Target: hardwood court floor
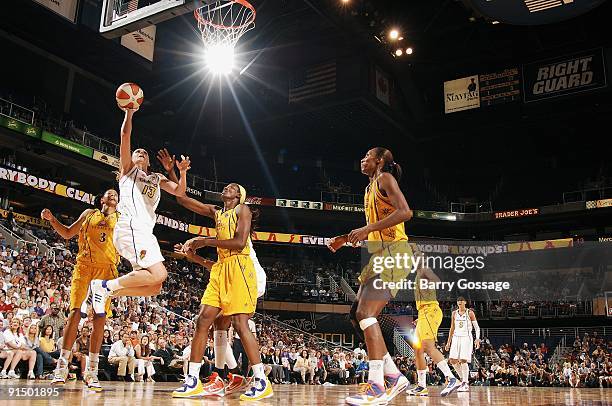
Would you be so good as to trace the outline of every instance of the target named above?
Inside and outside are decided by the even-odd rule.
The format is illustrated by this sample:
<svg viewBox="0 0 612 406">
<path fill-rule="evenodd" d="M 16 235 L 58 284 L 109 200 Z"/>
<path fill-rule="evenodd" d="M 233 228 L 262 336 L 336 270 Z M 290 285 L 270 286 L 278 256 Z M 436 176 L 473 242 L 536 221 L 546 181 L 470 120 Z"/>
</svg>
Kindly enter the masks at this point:
<svg viewBox="0 0 612 406">
<path fill-rule="evenodd" d="M 260 402 L 239 402 L 238 393 L 226 398 L 174 399 L 169 394 L 176 387 L 178 383 L 136 383 L 102 382 L 105 390 L 100 393 L 86 392 L 80 382 L 71 382 L 65 385 L 61 399 L 18 400 L 15 396 L 8 397 L 9 388 L 21 387 L 32 388 L 50 388 L 49 383 L 38 381 L 34 382 L 23 380 L 1 380 L 0 385 L 0 402 L 3 406 L 20 405 L 61 405 L 112 406 L 116 405 L 145 406 L 161 405 L 166 406 L 209 406 L 218 405 L 231 406 L 261 405 L 290 406 L 323 405 L 343 405 L 345 396 L 356 391 L 357 386 L 332 386 L 274 385 L 275 396 Z M 402 394 L 393 399 L 392 405 L 448 405 L 461 406 L 490 404 L 499 405 L 527 406 L 536 405 L 612 405 L 612 389 L 529 388 L 472 387 L 469 393 L 454 393 L 445 398 L 439 397 L 440 387 L 430 387 L 430 396 L 426 398 L 408 398 Z"/>
</svg>

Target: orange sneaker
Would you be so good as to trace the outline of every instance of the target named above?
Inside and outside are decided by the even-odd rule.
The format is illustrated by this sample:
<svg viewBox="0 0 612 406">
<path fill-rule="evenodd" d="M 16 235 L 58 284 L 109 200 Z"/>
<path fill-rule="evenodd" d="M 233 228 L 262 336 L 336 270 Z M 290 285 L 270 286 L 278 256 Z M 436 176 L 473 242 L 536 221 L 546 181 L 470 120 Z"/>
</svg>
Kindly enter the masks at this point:
<svg viewBox="0 0 612 406">
<path fill-rule="evenodd" d="M 225 390 L 225 394 L 228 395 L 236 392 L 240 392 L 244 390 L 247 386 L 247 379 L 240 375 L 231 374 L 228 374 L 229 382 Z"/>
<path fill-rule="evenodd" d="M 212 373 L 208 378 L 208 379 L 204 384 L 203 382 L 202 386 L 204 389 L 215 382 L 217 377 L 219 376 L 217 372 L 212 372 Z"/>
<path fill-rule="evenodd" d="M 222 378 L 216 374 L 216 378 L 212 379 L 204 386 L 202 396 L 217 396 L 221 397 L 225 396 L 225 388 L 226 386 Z"/>
</svg>

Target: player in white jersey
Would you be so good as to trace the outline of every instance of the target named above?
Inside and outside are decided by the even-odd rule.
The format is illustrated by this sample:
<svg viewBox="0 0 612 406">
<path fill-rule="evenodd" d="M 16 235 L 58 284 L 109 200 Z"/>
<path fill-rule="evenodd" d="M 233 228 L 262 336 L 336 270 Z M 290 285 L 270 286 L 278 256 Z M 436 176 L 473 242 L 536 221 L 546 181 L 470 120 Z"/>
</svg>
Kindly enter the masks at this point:
<svg viewBox="0 0 612 406">
<path fill-rule="evenodd" d="M 175 162 L 180 174 L 178 181 L 169 180 L 162 174 L 149 171 L 150 163 L 147 151 L 140 148 L 131 153 L 131 141 L 132 119 L 135 110 L 125 109 L 125 116 L 121 129 L 119 186 L 120 190 L 120 202 L 117 208 L 120 215 L 114 230 L 113 242 L 119 254 L 130 262 L 133 268 L 132 272 L 119 278 L 110 280 L 93 280 L 91 284 L 92 300 L 95 313 L 103 313 L 105 300 L 110 296 L 150 296 L 159 294 L 163 283 L 168 275 L 163 263 L 164 259 L 162 255 L 156 238 L 153 234 L 153 229 L 156 223 L 155 211 L 161 198 L 161 189 L 178 197 L 185 196 L 187 172 L 190 168 L 190 159 L 184 156 L 181 162 Z"/>
<path fill-rule="evenodd" d="M 467 302 L 462 296 L 457 299 L 458 310 L 452 311 L 451 326 L 448 339 L 445 348 L 448 352 L 450 348 L 449 362 L 454 365 L 455 369 L 460 375 L 462 382 L 461 386 L 456 390 L 459 392 L 465 392 L 469 390 L 469 368 L 468 364 L 471 363 L 471 359 L 474 345 L 477 350 L 480 346 L 480 329 L 477 321 L 474 312 L 466 307 Z M 472 334 L 472 327 L 475 331 L 476 339 L 474 342 Z"/>
<path fill-rule="evenodd" d="M 208 385 L 204 385 L 205 395 L 223 396 L 240 391 L 245 388 L 247 381 L 245 377 L 237 374 L 237 363 L 232 348 L 229 343 L 228 331 L 231 323 L 231 317 L 220 314 L 214 322 L 214 333 L 215 367 L 219 372 L 220 377 L 210 381 Z M 257 279 L 257 298 L 261 297 L 265 293 L 266 281 L 267 277 L 263 268 L 259 262 L 252 243 L 253 239 L 249 238 L 250 256 L 253 262 Z M 177 197 L 177 202 L 189 210 L 203 216 L 209 216 L 212 205 L 205 204 L 195 199 L 186 197 Z M 170 155 L 167 150 L 163 149 L 158 152 L 157 158 L 167 172 L 168 178 L 172 180 L 176 179 L 176 174 L 174 170 L 175 162 L 175 157 Z M 183 251 L 183 244 L 175 244 L 175 253 L 185 254 L 188 260 L 199 264 L 210 271 L 214 262 L 206 259 L 190 251 Z M 233 373 L 229 378 L 229 383 L 214 385 L 216 380 L 222 380 L 226 364 Z"/>
</svg>

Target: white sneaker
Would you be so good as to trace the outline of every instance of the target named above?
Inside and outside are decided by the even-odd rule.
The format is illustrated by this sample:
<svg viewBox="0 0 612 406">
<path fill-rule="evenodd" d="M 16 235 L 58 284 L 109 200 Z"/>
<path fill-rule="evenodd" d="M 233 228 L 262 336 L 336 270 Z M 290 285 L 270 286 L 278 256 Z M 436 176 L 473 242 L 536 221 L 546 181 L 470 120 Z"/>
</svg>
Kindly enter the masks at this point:
<svg viewBox="0 0 612 406">
<path fill-rule="evenodd" d="M 464 382 L 463 381 L 457 390 L 457 392 L 469 392 L 469 387 L 468 383 Z"/>
<path fill-rule="evenodd" d="M 454 378 L 450 378 L 448 383 L 446 387 L 441 391 L 440 396 L 444 397 L 450 394 L 454 391 L 458 389 L 461 384 L 461 382 L 457 379 L 453 377 Z"/>
<path fill-rule="evenodd" d="M 100 384 L 98 379 L 97 372 L 87 371 L 84 378 L 84 382 L 87 386 L 89 390 L 93 391 L 98 392 L 102 391 L 102 388 Z"/>
<path fill-rule="evenodd" d="M 137 382 L 142 382 L 143 380 L 143 374 L 135 374 L 134 381 Z"/>
<path fill-rule="evenodd" d="M 102 286 L 102 280 L 92 280 L 90 284 L 90 288 L 91 292 L 93 309 L 94 313 L 100 316 L 106 315 L 106 303 L 110 296 L 110 292 L 106 288 Z"/>
<path fill-rule="evenodd" d="M 12 370 L 10 371 L 9 371 L 7 376 L 8 376 L 9 379 L 20 379 L 20 376 L 15 373 L 16 372 Z"/>
<path fill-rule="evenodd" d="M 51 384 L 54 385 L 61 385 L 65 384 L 68 376 L 69 371 L 68 370 L 68 366 L 64 367 L 60 367 L 55 369 L 53 375 L 52 381 Z M 58 359 L 58 363 L 60 362 Z"/>
<path fill-rule="evenodd" d="M 0 379 L 7 379 L 8 377 L 7 372 L 4 370 L 0 372 Z"/>
<path fill-rule="evenodd" d="M 27 379 L 36 379 L 36 378 L 33 371 L 29 371 L 27 377 Z"/>
</svg>

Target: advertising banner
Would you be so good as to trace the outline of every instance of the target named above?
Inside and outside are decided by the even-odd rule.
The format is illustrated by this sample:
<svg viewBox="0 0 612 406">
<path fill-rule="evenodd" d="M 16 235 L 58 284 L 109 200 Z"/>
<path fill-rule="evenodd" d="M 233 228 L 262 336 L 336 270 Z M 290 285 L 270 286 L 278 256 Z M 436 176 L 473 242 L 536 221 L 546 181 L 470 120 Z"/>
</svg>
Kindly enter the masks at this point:
<svg viewBox="0 0 612 406">
<path fill-rule="evenodd" d="M 151 25 L 146 27 L 122 36 L 121 39 L 121 45 L 152 62 L 154 53 L 156 30 L 156 25 Z"/>
<path fill-rule="evenodd" d="M 444 82 L 444 96 L 445 112 L 446 114 L 480 107 L 479 84 L 479 79 L 478 75 L 472 76 Z"/>
<path fill-rule="evenodd" d="M 522 217 L 539 215 L 541 211 L 537 208 L 530 208 L 528 209 L 524 209 L 514 210 L 495 212 L 494 215 L 495 219 L 515 218 Z"/>
<path fill-rule="evenodd" d="M 112 155 L 103 153 L 97 150 L 93 150 L 93 154 L 92 158 L 96 160 L 104 163 L 115 168 L 119 168 L 120 164 L 120 162 L 119 158 Z"/>
<path fill-rule="evenodd" d="M 523 66 L 523 93 L 525 102 L 531 102 L 583 92 L 601 88 L 606 86 L 606 75 L 602 48 L 597 50 L 585 51 L 566 56 L 534 62 Z"/>
<path fill-rule="evenodd" d="M 42 140 L 49 143 L 76 153 L 92 158 L 93 156 L 93 149 L 68 140 L 46 131 L 42 131 Z"/>
</svg>

